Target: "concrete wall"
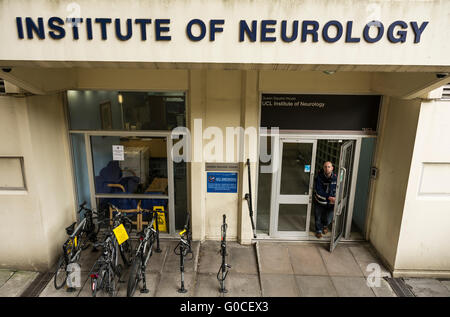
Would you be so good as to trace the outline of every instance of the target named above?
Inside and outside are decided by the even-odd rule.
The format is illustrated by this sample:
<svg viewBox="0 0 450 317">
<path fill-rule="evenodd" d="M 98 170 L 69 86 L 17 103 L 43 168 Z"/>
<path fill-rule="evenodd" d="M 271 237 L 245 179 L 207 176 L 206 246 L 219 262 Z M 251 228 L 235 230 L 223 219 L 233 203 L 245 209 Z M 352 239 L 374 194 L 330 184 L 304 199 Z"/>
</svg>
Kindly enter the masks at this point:
<svg viewBox="0 0 450 317">
<path fill-rule="evenodd" d="M 191 165 L 191 194 L 193 217 L 193 238 L 200 240 L 211 239 L 216 240 L 220 239 L 220 229 L 223 213 L 227 216 L 228 229 L 227 234 L 227 240 L 238 240 L 242 243 L 251 243 L 251 225 L 246 202 L 243 198 L 243 191 L 248 190 L 247 170 L 244 164 L 244 158 L 249 157 L 251 146 L 256 151 L 257 142 L 249 143 L 249 138 L 240 139 L 237 135 L 233 135 L 234 129 L 239 127 L 256 129 L 258 122 L 257 72 L 213 70 L 214 71 L 190 71 L 190 110 L 189 119 L 193 141 L 192 145 L 193 161 Z M 216 162 L 240 163 L 238 174 L 238 193 L 207 193 L 205 163 Z M 252 182 L 255 182 L 255 175 L 253 170 Z M 234 155 L 228 156 L 232 150 Z M 232 142 L 227 143 L 227 139 Z M 256 161 L 253 156 L 252 161 Z"/>
<path fill-rule="evenodd" d="M 374 166 L 378 168 L 378 174 L 373 186 L 368 235 L 370 241 L 391 269 L 395 268 L 396 257 L 406 193 L 409 177 L 409 172 L 414 145 L 420 106 L 420 101 L 416 100 L 409 101 L 390 98 L 384 98 L 381 117 L 380 136 L 378 140 Z"/>
<path fill-rule="evenodd" d="M 203 150 L 206 155 L 215 153 L 217 154 L 222 150 L 222 157 L 217 156 L 217 162 L 225 162 L 228 151 L 232 150 L 236 151 L 239 147 L 235 139 L 233 148 L 226 147 L 227 127 L 239 127 L 241 122 L 241 71 L 219 71 L 208 71 L 206 74 L 206 106 L 204 140 L 204 146 Z M 221 232 L 220 229 L 222 222 L 222 214 L 226 214 L 228 226 L 227 236 L 230 240 L 237 239 L 238 234 L 237 230 L 238 210 L 238 193 L 206 193 L 205 197 L 206 219 L 205 217 L 206 234 L 205 238 L 210 239 L 219 240 Z M 223 137 L 223 143 L 220 145 L 221 149 L 216 147 L 211 151 L 209 151 L 213 142 L 219 140 L 218 134 L 212 140 L 207 140 L 208 131 L 216 132 L 210 129 L 219 129 Z M 206 157 L 204 157 L 205 162 L 216 162 Z M 238 173 L 238 182 L 242 176 Z M 237 162 L 235 155 L 232 162 Z"/>
<path fill-rule="evenodd" d="M 5 0 L 0 2 L 0 40 L 3 45 L 0 51 L 0 60 L 9 61 L 31 60 L 40 61 L 76 61 L 151 62 L 238 63 L 366 65 L 449 65 L 448 51 L 450 47 L 449 41 L 443 41 L 443 31 L 450 28 L 450 21 L 443 12 L 450 12 L 450 2 L 440 0 L 418 1 L 411 0 L 393 1 L 375 0 L 371 1 L 345 0 L 260 1 L 246 0 L 236 1 L 214 0 L 175 0 L 133 1 L 105 0 L 99 1 L 77 0 L 72 7 L 73 0 L 45 1 L 19 1 Z M 87 40 L 85 23 L 81 24 L 79 40 L 73 40 L 71 25 L 64 24 L 65 38 L 56 40 L 50 37 L 47 25 L 48 18 L 54 16 L 63 18 L 68 16 L 85 18 L 108 17 L 114 19 L 107 27 L 108 40 L 101 40 L 99 23 L 93 23 L 93 40 Z M 24 26 L 25 38 L 19 40 L 15 18 L 44 17 L 45 39 L 28 40 Z M 147 26 L 147 41 L 142 40 L 139 26 L 132 21 L 133 35 L 130 39 L 122 41 L 115 35 L 114 18 L 121 18 L 121 34 L 125 34 L 125 19 L 145 18 L 152 19 L 152 24 Z M 374 20 L 380 20 L 384 25 L 384 35 L 379 42 L 371 44 L 363 39 L 363 30 L 366 24 Z M 323 25 L 332 20 L 337 20 L 343 25 L 343 36 L 335 43 L 325 43 L 322 34 Z M 405 21 L 407 34 L 405 43 L 390 43 L 386 34 L 390 24 L 399 20 Z M 200 41 L 191 41 L 186 34 L 186 27 L 191 19 L 202 19 L 207 27 L 206 37 Z M 246 20 L 249 25 L 254 20 L 258 21 L 258 33 L 255 42 L 245 41 L 239 42 L 239 20 Z M 315 20 L 320 24 L 316 43 L 308 36 L 307 42 L 301 42 L 302 20 Z M 171 19 L 170 30 L 161 35 L 171 35 L 171 41 L 156 41 L 155 19 Z M 287 20 L 287 35 L 291 36 L 294 21 L 299 22 L 298 38 L 292 42 L 284 42 L 281 38 L 281 20 Z M 260 29 L 262 19 L 277 20 L 276 26 L 269 25 L 268 37 L 276 38 L 275 42 L 262 42 Z M 223 32 L 217 32 L 215 41 L 210 41 L 209 23 L 210 19 L 224 19 Z M 415 36 L 410 21 L 416 21 L 420 27 L 425 20 L 430 22 L 422 34 L 420 43 L 414 43 Z M 361 40 L 357 43 L 346 43 L 347 21 L 353 21 L 352 36 Z M 330 27 L 329 36 L 334 37 L 336 33 L 335 27 Z M 198 26 L 192 29 L 195 35 L 200 34 Z M 398 37 L 399 27 L 395 27 L 394 37 Z M 370 36 L 375 37 L 375 29 Z"/>
<path fill-rule="evenodd" d="M 450 231 L 448 227 L 450 223 L 450 141 L 449 137 L 450 125 L 448 118 L 450 117 L 450 101 L 423 101 L 420 107 L 420 113 L 409 175 L 409 180 L 406 193 L 396 257 L 394 274 L 398 276 L 413 276 L 418 275 L 423 276 L 450 277 L 450 249 L 447 244 L 450 239 Z"/>
<path fill-rule="evenodd" d="M 22 156 L 24 160 L 24 165 L 27 189 L 23 191 L 8 192 L 0 191 L 0 268 L 12 267 L 19 269 L 46 270 L 53 264 L 60 252 L 62 244 L 66 238 L 64 227 L 70 225 L 75 219 L 74 193 L 66 125 L 61 94 L 60 95 L 36 96 L 24 98 L 0 97 L 0 110 L 2 121 L 0 133 L 0 156 Z"/>
</svg>

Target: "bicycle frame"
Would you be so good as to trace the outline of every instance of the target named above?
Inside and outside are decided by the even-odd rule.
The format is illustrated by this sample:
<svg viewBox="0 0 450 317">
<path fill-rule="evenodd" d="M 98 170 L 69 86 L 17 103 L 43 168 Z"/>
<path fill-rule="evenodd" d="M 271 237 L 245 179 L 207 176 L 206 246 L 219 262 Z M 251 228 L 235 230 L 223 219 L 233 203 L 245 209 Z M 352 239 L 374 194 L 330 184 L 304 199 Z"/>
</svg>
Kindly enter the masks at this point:
<svg viewBox="0 0 450 317">
<path fill-rule="evenodd" d="M 115 217 L 113 218 L 112 223 L 112 228 L 115 228 L 121 224 L 123 224 L 127 232 L 127 233 L 131 231 L 131 220 L 130 220 L 118 210 L 118 208 L 111 204 L 111 206 L 117 213 Z M 124 243 L 123 243 L 119 245 L 116 239 L 116 242 L 120 251 L 122 257 L 124 261 L 127 266 L 130 264 L 130 261 L 125 261 L 125 256 Z M 129 224 L 130 226 L 128 231 L 126 227 L 125 223 Z M 115 235 L 114 238 L 115 240 Z"/>
<path fill-rule="evenodd" d="M 189 220 L 190 216 L 188 212 L 184 228 L 184 230 L 179 233 L 180 237 L 180 241 L 179 244 L 175 247 L 174 252 L 175 254 L 180 256 L 180 264 L 181 282 L 181 286 L 178 290 L 179 293 L 185 293 L 188 291 L 185 289 L 184 282 L 184 266 L 185 256 L 189 253 L 193 254 L 191 248 L 191 235 L 189 227 Z M 178 255 L 176 251 L 179 247 L 180 251 Z"/>
<path fill-rule="evenodd" d="M 58 263 L 54 278 L 55 288 L 59 289 L 60 287 L 65 286 L 67 282 L 57 286 L 57 280 L 61 273 L 66 275 L 66 280 L 68 275 L 67 267 L 72 263 L 78 262 L 88 239 L 92 240 L 94 242 L 96 239 L 96 234 L 95 227 L 93 223 L 93 211 L 85 207 L 86 202 L 80 205 L 78 212 L 79 213 L 84 210 L 86 211 L 85 216 L 78 224 L 76 222 L 66 228 L 66 232 L 69 236 L 62 246 L 63 253 Z M 66 291 L 74 291 L 74 287 L 69 287 Z M 77 224 L 76 228 L 73 227 Z"/>
<path fill-rule="evenodd" d="M 226 288 L 225 287 L 225 280 L 228 274 L 228 269 L 232 267 L 230 265 L 226 263 L 226 256 L 228 255 L 226 249 L 226 232 L 227 228 L 226 219 L 226 215 L 223 215 L 223 223 L 221 227 L 221 248 L 220 253 L 222 257 L 222 260 L 221 265 L 217 274 L 217 278 L 220 284 L 220 287 L 219 292 L 222 293 L 226 293 L 228 292 Z"/>
<path fill-rule="evenodd" d="M 100 290 L 105 288 L 105 284 L 104 278 L 106 277 L 114 279 L 115 275 L 119 277 L 119 281 L 120 283 L 121 271 L 118 261 L 119 251 L 123 256 L 123 242 L 120 246 L 112 230 L 114 228 L 127 221 L 130 223 L 130 220 L 119 211 L 116 207 L 111 205 L 112 207 L 116 209 L 117 213 L 113 220 L 112 225 L 109 230 L 110 230 L 104 242 L 98 245 L 103 245 L 102 255 L 96 262 L 90 272 L 91 282 L 91 288 L 94 297 L 98 288 Z M 113 288 L 107 290 L 114 296 L 115 288 L 115 282 L 114 285 L 106 285 L 109 288 Z M 91 273 L 95 267 L 99 268 L 97 273 Z"/>
<path fill-rule="evenodd" d="M 101 257 L 96 261 L 93 268 L 97 266 L 99 268 L 97 273 L 92 273 L 92 268 L 90 273 L 91 281 L 91 289 L 94 297 L 96 295 L 96 291 L 101 290 L 105 290 L 105 286 L 108 288 L 112 287 L 109 284 L 105 285 L 105 279 L 111 275 L 118 275 L 118 265 L 117 242 L 111 233 L 105 240 L 102 244 L 103 248 Z M 114 295 L 115 288 L 106 290 L 112 295 Z"/>
</svg>

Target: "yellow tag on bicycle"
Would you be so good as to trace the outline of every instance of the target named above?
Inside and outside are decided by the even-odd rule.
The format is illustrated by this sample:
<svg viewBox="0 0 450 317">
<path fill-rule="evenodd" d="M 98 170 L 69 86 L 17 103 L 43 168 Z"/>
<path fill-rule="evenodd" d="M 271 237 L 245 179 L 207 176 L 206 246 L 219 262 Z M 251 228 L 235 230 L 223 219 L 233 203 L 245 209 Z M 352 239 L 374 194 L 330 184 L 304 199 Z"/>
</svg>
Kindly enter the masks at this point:
<svg viewBox="0 0 450 317">
<path fill-rule="evenodd" d="M 120 225 L 113 229 L 113 231 L 115 235 L 119 245 L 120 245 L 129 239 L 129 237 L 127 233 L 125 228 L 124 228 L 123 224 L 120 224 Z"/>
<path fill-rule="evenodd" d="M 75 236 L 74 239 L 74 244 L 76 248 L 77 246 L 77 236 Z"/>
</svg>

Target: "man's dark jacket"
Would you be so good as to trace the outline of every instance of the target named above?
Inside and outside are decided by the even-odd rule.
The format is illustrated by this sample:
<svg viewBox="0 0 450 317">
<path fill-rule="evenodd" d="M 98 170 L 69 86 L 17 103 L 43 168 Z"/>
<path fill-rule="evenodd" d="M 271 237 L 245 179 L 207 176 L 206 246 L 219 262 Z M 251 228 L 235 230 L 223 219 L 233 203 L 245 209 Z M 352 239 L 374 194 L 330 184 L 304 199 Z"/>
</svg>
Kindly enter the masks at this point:
<svg viewBox="0 0 450 317">
<path fill-rule="evenodd" d="M 336 197 L 336 190 L 337 176 L 333 172 L 329 178 L 325 175 L 322 169 L 316 177 L 315 184 L 314 196 L 317 203 L 324 206 L 330 207 L 335 204 L 330 204 L 329 197 Z"/>
</svg>

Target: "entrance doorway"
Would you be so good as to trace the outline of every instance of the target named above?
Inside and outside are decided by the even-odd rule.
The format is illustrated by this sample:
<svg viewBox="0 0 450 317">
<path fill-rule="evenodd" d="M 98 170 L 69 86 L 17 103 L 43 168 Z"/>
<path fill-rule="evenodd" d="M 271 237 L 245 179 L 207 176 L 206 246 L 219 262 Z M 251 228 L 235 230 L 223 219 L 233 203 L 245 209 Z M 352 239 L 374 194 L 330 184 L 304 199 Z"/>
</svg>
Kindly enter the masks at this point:
<svg viewBox="0 0 450 317">
<path fill-rule="evenodd" d="M 272 192 L 273 194 L 271 220 L 270 235 L 274 237 L 300 237 L 304 238 L 308 236 L 308 227 L 311 211 L 311 198 L 313 190 L 315 153 L 317 141 L 298 138 L 281 138 L 279 144 L 279 152 L 281 156 L 277 170 L 276 176 L 272 183 Z"/>
<path fill-rule="evenodd" d="M 370 184 L 370 172 L 375 138 L 370 136 L 330 136 L 289 134 L 278 138 L 261 136 L 260 142 L 266 142 L 262 148 L 271 149 L 267 153 L 271 160 L 267 162 L 260 162 L 258 178 L 258 196 L 256 209 L 257 217 L 257 232 L 259 238 L 310 240 L 318 240 L 315 236 L 314 201 L 314 189 L 316 177 L 320 172 L 325 161 L 331 161 L 337 178 L 336 191 L 336 200 L 330 232 L 321 239 L 330 242 L 331 252 L 341 239 L 364 240 L 365 216 Z M 357 192 L 359 197 L 355 200 Z"/>
</svg>

